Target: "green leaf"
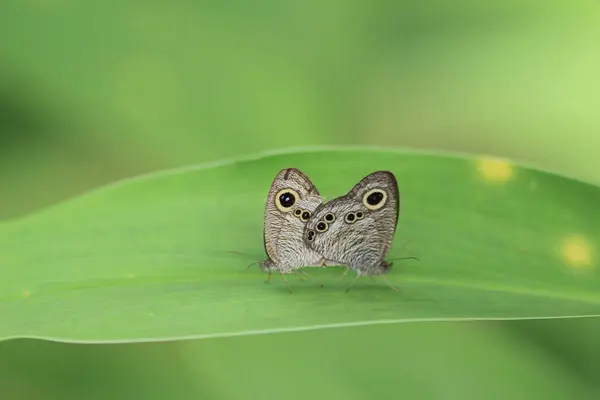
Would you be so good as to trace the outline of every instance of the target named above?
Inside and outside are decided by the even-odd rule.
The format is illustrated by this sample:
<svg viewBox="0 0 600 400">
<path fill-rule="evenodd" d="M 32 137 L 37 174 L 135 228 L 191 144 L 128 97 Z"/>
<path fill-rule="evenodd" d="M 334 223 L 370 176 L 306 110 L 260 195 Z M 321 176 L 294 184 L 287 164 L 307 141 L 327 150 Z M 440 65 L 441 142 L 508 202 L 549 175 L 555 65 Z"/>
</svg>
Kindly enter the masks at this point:
<svg viewBox="0 0 600 400">
<path fill-rule="evenodd" d="M 336 326 L 427 320 L 530 318 L 600 315 L 600 301 L 597 248 L 600 243 L 600 188 L 500 161 L 461 158 L 441 155 L 362 149 L 323 149 L 274 154 L 156 174 L 104 188 L 22 219 L 0 225 L 2 277 L 0 284 L 0 338 L 39 337 L 67 341 L 134 341 L 244 334 Z M 269 285 L 258 268 L 244 269 L 252 262 L 265 257 L 262 240 L 264 201 L 273 177 L 282 168 L 293 166 L 306 172 L 327 199 L 344 194 L 363 176 L 378 169 L 392 170 L 398 178 L 401 195 L 401 211 L 395 243 L 388 258 L 415 256 L 421 260 L 397 260 L 388 278 L 402 293 L 391 291 L 381 277 L 361 278 L 349 293 L 344 292 L 353 274 L 338 282 L 342 269 L 309 268 L 313 281 L 302 282 L 295 276 L 287 276 L 294 292 L 291 296 L 280 278 L 274 276 Z"/>
</svg>

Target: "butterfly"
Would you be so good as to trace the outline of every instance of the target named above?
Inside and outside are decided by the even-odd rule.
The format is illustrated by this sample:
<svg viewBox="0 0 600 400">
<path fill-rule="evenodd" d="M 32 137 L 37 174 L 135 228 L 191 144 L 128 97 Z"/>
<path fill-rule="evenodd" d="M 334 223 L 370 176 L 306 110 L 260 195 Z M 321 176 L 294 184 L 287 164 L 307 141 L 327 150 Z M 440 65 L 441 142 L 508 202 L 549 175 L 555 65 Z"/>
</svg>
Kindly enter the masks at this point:
<svg viewBox="0 0 600 400">
<path fill-rule="evenodd" d="M 295 168 L 287 168 L 282 170 L 275 176 L 267 196 L 264 217 L 263 241 L 267 259 L 257 262 L 261 269 L 269 274 L 268 282 L 273 272 L 280 273 L 290 292 L 292 292 L 284 274 L 292 273 L 303 267 L 319 267 L 327 265 L 327 260 L 316 251 L 308 248 L 303 238 L 305 227 L 312 216 L 314 210 L 324 202 L 316 187 L 303 171 Z"/>
<path fill-rule="evenodd" d="M 400 198 L 397 180 L 391 171 L 376 171 L 366 176 L 347 193 L 326 203 L 321 203 L 314 211 L 304 230 L 304 241 L 309 249 L 319 254 L 324 258 L 348 267 L 344 275 L 351 269 L 357 271 L 357 276 L 346 291 L 350 289 L 361 276 L 371 276 L 385 274 L 391 269 L 392 262 L 385 259 L 391 247 L 397 227 L 400 207 Z M 398 290 L 385 279 L 386 283 L 394 290 Z"/>
</svg>

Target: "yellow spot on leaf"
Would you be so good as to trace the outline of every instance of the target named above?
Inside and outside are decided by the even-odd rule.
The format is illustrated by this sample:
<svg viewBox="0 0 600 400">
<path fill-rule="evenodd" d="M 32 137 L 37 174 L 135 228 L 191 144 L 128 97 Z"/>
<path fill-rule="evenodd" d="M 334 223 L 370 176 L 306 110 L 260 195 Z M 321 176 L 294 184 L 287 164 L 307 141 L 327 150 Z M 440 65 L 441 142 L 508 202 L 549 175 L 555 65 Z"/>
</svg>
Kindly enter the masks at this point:
<svg viewBox="0 0 600 400">
<path fill-rule="evenodd" d="M 581 235 L 573 235 L 564 240 L 561 247 L 561 252 L 564 259 L 570 266 L 581 268 L 593 266 L 594 260 L 594 250 L 592 245 L 586 238 Z"/>
<path fill-rule="evenodd" d="M 127 278 L 131 278 L 130 279 L 135 277 L 135 275 L 133 274 L 129 274 L 128 273 Z"/>
<path fill-rule="evenodd" d="M 31 293 L 30 291 L 26 290 L 23 294 L 24 297 L 26 298 L 30 297 Z"/>
<path fill-rule="evenodd" d="M 514 174 L 514 168 L 512 164 L 507 161 L 500 159 L 494 158 L 490 158 L 486 157 L 478 160 L 477 164 L 477 168 L 480 173 L 486 180 L 490 181 L 501 182 L 505 182 L 512 178 Z"/>
</svg>

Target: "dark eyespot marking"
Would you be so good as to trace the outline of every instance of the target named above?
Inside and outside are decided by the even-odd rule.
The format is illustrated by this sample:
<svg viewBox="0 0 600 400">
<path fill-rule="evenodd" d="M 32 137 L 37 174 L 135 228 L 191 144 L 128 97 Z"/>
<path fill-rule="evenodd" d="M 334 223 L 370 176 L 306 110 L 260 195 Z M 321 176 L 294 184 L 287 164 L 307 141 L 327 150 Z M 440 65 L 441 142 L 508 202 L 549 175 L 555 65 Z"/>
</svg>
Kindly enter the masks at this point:
<svg viewBox="0 0 600 400">
<path fill-rule="evenodd" d="M 285 192 L 279 196 L 279 200 L 281 205 L 286 208 L 292 207 L 295 202 L 295 197 L 292 193 L 288 192 Z"/>
<path fill-rule="evenodd" d="M 318 232 L 324 232 L 328 229 L 328 225 L 326 222 L 322 221 L 321 221 L 317 223 L 316 227 L 315 227 Z"/>
<path fill-rule="evenodd" d="M 311 214 L 309 211 L 304 211 L 301 216 L 301 218 L 303 221 L 307 221 L 310 218 Z"/>
<path fill-rule="evenodd" d="M 355 214 L 357 220 L 362 219 L 364 216 L 363 212 L 359 211 Z"/>
<path fill-rule="evenodd" d="M 367 198 L 367 203 L 372 206 L 376 206 L 378 204 L 383 200 L 384 196 L 384 194 L 383 193 L 378 191 L 379 192 L 374 192 L 370 194 Z"/>
<path fill-rule="evenodd" d="M 307 234 L 307 238 L 310 242 L 311 241 L 314 239 L 315 232 L 311 230 L 310 231 L 309 230 Z"/>
<path fill-rule="evenodd" d="M 356 218 L 356 216 L 353 212 L 346 214 L 345 219 L 346 222 L 349 223 L 354 223 Z"/>
<path fill-rule="evenodd" d="M 364 194 L 363 198 L 363 202 L 364 206 L 371 210 L 377 210 L 381 208 L 386 204 L 387 198 L 387 194 L 384 190 L 380 189 L 373 189 Z"/>
<path fill-rule="evenodd" d="M 299 197 L 298 193 L 291 189 L 282 189 L 276 194 L 275 199 L 275 203 L 278 209 L 283 212 L 288 212 L 294 205 Z"/>
<path fill-rule="evenodd" d="M 335 215 L 331 213 L 327 213 L 324 217 L 324 219 L 325 221 L 330 223 L 334 221 L 335 219 Z"/>
<path fill-rule="evenodd" d="M 297 209 L 294 211 L 294 215 L 299 216 L 302 214 L 302 210 L 301 209 Z"/>
</svg>

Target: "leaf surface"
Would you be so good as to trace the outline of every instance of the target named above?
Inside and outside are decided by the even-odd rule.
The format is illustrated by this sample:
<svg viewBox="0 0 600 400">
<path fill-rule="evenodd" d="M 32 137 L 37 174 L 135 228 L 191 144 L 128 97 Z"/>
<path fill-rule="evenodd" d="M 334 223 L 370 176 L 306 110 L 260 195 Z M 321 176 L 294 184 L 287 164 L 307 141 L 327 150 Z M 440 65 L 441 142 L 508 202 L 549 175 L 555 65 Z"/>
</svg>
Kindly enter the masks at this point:
<svg viewBox="0 0 600 400">
<path fill-rule="evenodd" d="M 426 320 L 531 318 L 599 315 L 600 299 L 597 251 L 600 241 L 600 189 L 594 186 L 499 161 L 405 152 L 358 149 L 328 150 L 276 154 L 158 174 L 106 187 L 24 218 L 0 225 L 1 272 L 0 289 L 0 338 L 37 337 L 68 341 L 139 341 L 227 335 L 336 326 Z M 354 273 L 339 281 L 342 268 L 307 268 L 312 280 L 302 282 L 295 276 L 286 277 L 294 292 L 291 296 L 280 278 L 276 275 L 265 285 L 266 275 L 255 267 L 245 271 L 247 264 L 265 257 L 262 240 L 264 201 L 274 175 L 284 167 L 297 167 L 307 173 L 327 200 L 343 194 L 368 173 L 383 169 L 395 172 L 399 182 L 401 207 L 397 233 L 389 258 L 416 256 L 421 260 L 397 260 L 387 278 L 402 290 L 400 294 L 388 289 L 382 277 L 361 278 L 349 293 L 344 292 Z"/>
</svg>

